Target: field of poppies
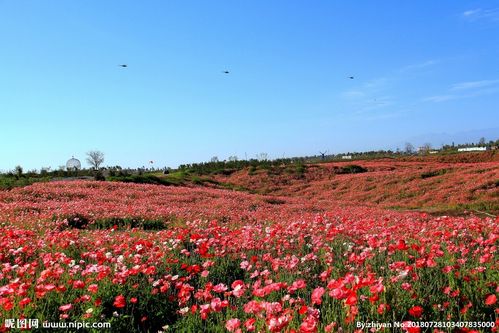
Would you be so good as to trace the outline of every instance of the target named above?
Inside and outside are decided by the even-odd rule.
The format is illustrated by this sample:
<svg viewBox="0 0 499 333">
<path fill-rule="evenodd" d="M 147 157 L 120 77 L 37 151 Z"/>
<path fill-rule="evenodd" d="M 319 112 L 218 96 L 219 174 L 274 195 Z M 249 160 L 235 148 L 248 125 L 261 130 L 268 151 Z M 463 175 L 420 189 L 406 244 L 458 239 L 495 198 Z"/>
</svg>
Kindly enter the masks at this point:
<svg viewBox="0 0 499 333">
<path fill-rule="evenodd" d="M 410 332 L 471 332 L 495 330 L 492 326 L 499 325 L 497 244 L 499 239 L 499 218 L 469 215 L 457 216 L 437 216 L 419 212 L 394 211 L 358 202 L 315 196 L 286 196 L 283 191 L 272 196 L 198 187 L 174 187 L 90 181 L 61 181 L 42 183 L 0 192 L 0 304 L 1 332 L 12 331 L 3 323 L 6 318 L 35 318 L 41 321 L 109 322 L 114 332 L 363 332 L 358 323 L 405 323 L 403 330 Z M 460 323 L 462 327 L 418 327 L 417 322 Z M 485 172 L 497 173 L 497 166 L 489 165 Z"/>
<path fill-rule="evenodd" d="M 360 203 L 388 208 L 448 211 L 465 208 L 499 212 L 499 154 L 490 154 L 485 161 L 477 162 L 482 156 L 466 156 L 461 157 L 464 162 L 455 162 L 452 158 L 459 160 L 454 155 L 438 161 L 429 156 L 424 160 L 415 159 L 414 161 L 392 160 L 388 159 L 325 163 L 307 165 L 303 173 L 295 174 L 292 167 L 258 170 L 251 174 L 244 170 L 237 171 L 227 176 L 223 175 L 216 176 L 217 180 L 229 183 L 261 193 L 275 195 L 300 197 L 315 201 L 340 201 L 352 204 Z M 359 173 L 338 173 L 343 169 L 353 165 L 366 171 Z"/>
</svg>

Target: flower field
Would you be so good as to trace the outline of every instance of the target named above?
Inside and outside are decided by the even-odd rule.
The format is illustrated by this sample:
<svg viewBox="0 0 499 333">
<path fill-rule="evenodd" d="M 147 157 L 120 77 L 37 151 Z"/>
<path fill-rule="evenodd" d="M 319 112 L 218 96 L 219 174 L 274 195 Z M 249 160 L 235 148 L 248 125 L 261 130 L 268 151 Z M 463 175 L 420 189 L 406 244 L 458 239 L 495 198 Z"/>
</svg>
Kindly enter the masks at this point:
<svg viewBox="0 0 499 333">
<path fill-rule="evenodd" d="M 499 219 L 490 217 L 464 216 L 432 216 L 424 213 L 392 211 L 353 201 L 336 201 L 325 196 L 268 196 L 200 187 L 176 187 L 88 181 L 63 181 L 37 184 L 0 193 L 0 318 L 9 318 L 34 318 L 44 321 L 110 322 L 115 332 L 340 332 L 367 331 L 357 328 L 357 322 L 483 322 L 499 324 L 497 243 L 499 239 Z M 492 328 L 420 328 L 406 326 L 405 331 L 464 332 L 489 331 Z M 497 168 L 480 173 L 496 173 Z M 0 331 L 10 331 L 4 325 Z"/>
<path fill-rule="evenodd" d="M 442 161 L 432 160 L 430 156 L 421 161 L 385 160 L 375 160 L 355 161 L 354 164 L 365 168 L 368 172 L 348 174 L 335 174 L 334 170 L 352 164 L 352 162 L 325 163 L 308 165 L 305 172 L 300 176 L 289 174 L 294 170 L 259 170 L 251 175 L 245 170 L 239 171 L 227 176 L 217 176 L 218 180 L 238 185 L 261 193 L 285 196 L 304 197 L 315 202 L 328 201 L 332 204 L 342 201 L 343 203 L 371 205 L 387 208 L 452 210 L 458 207 L 499 211 L 499 154 L 493 154 L 484 161 L 478 160 L 484 156 L 467 156 L 461 157 L 466 163 L 452 161 L 458 157 L 449 156 Z"/>
</svg>

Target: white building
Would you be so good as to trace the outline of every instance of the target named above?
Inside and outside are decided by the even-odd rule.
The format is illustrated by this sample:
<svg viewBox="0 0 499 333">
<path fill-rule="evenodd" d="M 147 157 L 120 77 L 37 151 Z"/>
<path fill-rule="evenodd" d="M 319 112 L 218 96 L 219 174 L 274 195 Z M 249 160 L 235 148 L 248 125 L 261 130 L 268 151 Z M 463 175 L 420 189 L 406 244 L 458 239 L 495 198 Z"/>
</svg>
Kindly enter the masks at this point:
<svg viewBox="0 0 499 333">
<path fill-rule="evenodd" d="M 487 149 L 487 147 L 467 147 L 463 148 L 458 148 L 458 152 L 464 152 L 481 151 L 486 151 Z"/>
<path fill-rule="evenodd" d="M 346 155 L 342 156 L 342 159 L 352 159 L 352 156 L 350 155 Z"/>
</svg>

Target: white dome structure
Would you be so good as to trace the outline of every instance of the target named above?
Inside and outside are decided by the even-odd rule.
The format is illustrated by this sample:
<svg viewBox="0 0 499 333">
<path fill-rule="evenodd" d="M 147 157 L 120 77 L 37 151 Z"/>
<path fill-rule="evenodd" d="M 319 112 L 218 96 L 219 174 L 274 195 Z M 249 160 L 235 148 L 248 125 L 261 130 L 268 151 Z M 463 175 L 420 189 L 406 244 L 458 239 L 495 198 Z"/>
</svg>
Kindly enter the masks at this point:
<svg viewBox="0 0 499 333">
<path fill-rule="evenodd" d="M 81 169 L 81 164 L 79 160 L 73 157 L 67 161 L 66 165 L 66 169 L 69 171 L 76 171 Z"/>
</svg>

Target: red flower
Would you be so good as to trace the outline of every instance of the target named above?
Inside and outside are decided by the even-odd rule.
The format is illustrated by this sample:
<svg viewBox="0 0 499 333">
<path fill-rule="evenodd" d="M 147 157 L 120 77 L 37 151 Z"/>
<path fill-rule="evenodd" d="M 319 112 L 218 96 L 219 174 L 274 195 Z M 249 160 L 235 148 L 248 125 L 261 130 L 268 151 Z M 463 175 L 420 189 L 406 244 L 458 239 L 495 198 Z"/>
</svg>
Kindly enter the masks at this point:
<svg viewBox="0 0 499 333">
<path fill-rule="evenodd" d="M 401 324 L 403 325 L 402 327 L 405 332 L 410 333 L 419 333 L 421 332 L 421 328 L 413 322 L 409 321 L 405 321 Z"/>
<path fill-rule="evenodd" d="M 313 333 L 317 332 L 317 324 L 316 320 L 312 317 L 308 317 L 301 323 L 300 328 L 300 332 L 303 333 Z"/>
<path fill-rule="evenodd" d="M 496 303 L 497 302 L 497 298 L 496 295 L 492 294 L 491 294 L 487 296 L 485 300 L 485 304 L 489 306 L 490 306 Z"/>
<path fill-rule="evenodd" d="M 83 281 L 79 280 L 73 282 L 73 288 L 76 289 L 83 289 L 85 287 L 85 283 Z"/>
<path fill-rule="evenodd" d="M 358 298 L 357 300 L 357 296 L 355 292 L 351 292 L 348 296 L 346 302 L 347 305 L 353 305 L 357 304 Z"/>
<path fill-rule="evenodd" d="M 420 318 L 422 316 L 423 312 L 423 308 L 420 306 L 414 306 L 408 311 L 410 315 L 416 318 Z"/>
<path fill-rule="evenodd" d="M 8 298 L 4 298 L 0 297 L 0 303 L 5 311 L 10 311 L 14 306 L 13 302 L 9 299 Z"/>
<path fill-rule="evenodd" d="M 115 297 L 115 301 L 114 301 L 113 305 L 118 308 L 122 308 L 126 306 L 125 297 L 123 295 L 119 295 Z"/>
<path fill-rule="evenodd" d="M 149 266 L 149 267 L 145 269 L 144 274 L 149 275 L 155 274 L 156 270 L 156 267 L 154 266 Z"/>
<path fill-rule="evenodd" d="M 21 307 L 23 307 L 31 302 L 31 299 L 29 298 L 23 298 L 19 303 Z"/>
<path fill-rule="evenodd" d="M 247 319 L 244 324 L 246 328 L 247 331 L 254 331 L 255 329 L 255 325 L 256 319 L 254 318 L 249 318 L 251 319 Z"/>
<path fill-rule="evenodd" d="M 98 288 L 97 284 L 92 284 L 88 286 L 87 290 L 91 293 L 97 293 L 98 289 Z"/>
</svg>

